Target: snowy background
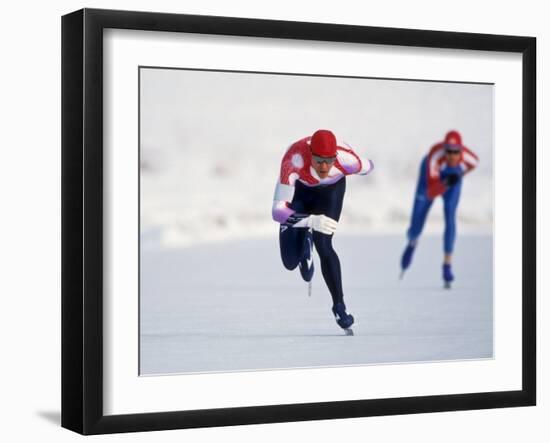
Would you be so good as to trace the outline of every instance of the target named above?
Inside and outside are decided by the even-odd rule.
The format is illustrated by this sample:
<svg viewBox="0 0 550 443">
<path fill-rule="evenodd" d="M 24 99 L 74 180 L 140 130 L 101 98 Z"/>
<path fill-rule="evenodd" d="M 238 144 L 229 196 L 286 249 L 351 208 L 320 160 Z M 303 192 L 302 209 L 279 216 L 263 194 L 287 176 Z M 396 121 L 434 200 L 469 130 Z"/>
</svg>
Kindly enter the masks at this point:
<svg viewBox="0 0 550 443">
<path fill-rule="evenodd" d="M 466 180 L 458 214 L 460 232 L 491 234 L 493 215 L 492 201 L 493 85 L 485 85 L 302 76 L 157 69 L 141 69 L 141 223 L 143 244 L 158 243 L 170 247 L 228 239 L 272 236 L 276 227 L 270 216 L 273 194 L 282 155 L 291 143 L 321 128 L 330 129 L 359 153 L 374 161 L 375 171 L 367 177 L 350 177 L 339 233 L 404 233 L 409 219 L 420 161 L 423 155 L 451 129 L 459 129 L 466 145 L 480 156 L 480 165 Z M 432 210 L 425 232 L 440 232 L 442 225 L 442 210 L 438 201 Z"/>
<path fill-rule="evenodd" d="M 493 358 L 492 203 L 493 86 L 489 85 L 157 69 L 140 69 L 141 223 L 140 371 L 142 375 L 283 368 Z M 327 128 L 375 163 L 375 171 L 366 177 L 349 177 L 343 212 L 334 242 L 341 261 L 346 305 L 356 319 L 355 337 L 343 337 L 330 312 L 331 298 L 319 272 L 314 278 L 314 296 L 309 298 L 298 272 L 286 272 L 279 259 L 278 226 L 271 218 L 272 197 L 282 157 L 289 144 L 322 128 Z M 454 265 L 457 279 L 451 292 L 442 289 L 441 273 L 443 220 L 441 198 L 433 205 L 415 261 L 402 282 L 397 280 L 399 259 L 404 243 L 421 159 L 451 128 L 461 131 L 464 143 L 480 156 L 480 166 L 465 179 L 458 214 L 458 236 Z"/>
</svg>

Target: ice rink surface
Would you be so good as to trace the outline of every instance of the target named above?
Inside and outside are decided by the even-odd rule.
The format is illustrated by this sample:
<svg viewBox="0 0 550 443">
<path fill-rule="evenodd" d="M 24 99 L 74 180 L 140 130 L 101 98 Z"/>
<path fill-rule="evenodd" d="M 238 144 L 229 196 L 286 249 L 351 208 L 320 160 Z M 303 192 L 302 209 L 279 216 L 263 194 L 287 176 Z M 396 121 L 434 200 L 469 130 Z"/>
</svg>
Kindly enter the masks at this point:
<svg viewBox="0 0 550 443">
<path fill-rule="evenodd" d="M 342 264 L 345 299 L 349 312 L 356 318 L 353 337 L 347 337 L 336 324 L 331 312 L 331 299 L 321 275 L 317 255 L 312 298 L 307 297 L 307 286 L 300 278 L 298 270 L 288 272 L 281 264 L 277 238 L 199 244 L 183 248 L 167 248 L 143 244 L 141 266 L 140 321 L 140 367 L 142 375 L 198 372 L 214 372 L 448 360 L 493 358 L 493 329 L 492 236 L 485 235 L 458 236 L 454 264 L 456 280 L 451 290 L 444 290 L 441 277 L 442 243 L 441 236 L 424 236 L 421 240 L 413 264 L 403 280 L 398 280 L 400 255 L 405 244 L 404 236 L 345 236 L 337 233 L 333 242 Z"/>
</svg>

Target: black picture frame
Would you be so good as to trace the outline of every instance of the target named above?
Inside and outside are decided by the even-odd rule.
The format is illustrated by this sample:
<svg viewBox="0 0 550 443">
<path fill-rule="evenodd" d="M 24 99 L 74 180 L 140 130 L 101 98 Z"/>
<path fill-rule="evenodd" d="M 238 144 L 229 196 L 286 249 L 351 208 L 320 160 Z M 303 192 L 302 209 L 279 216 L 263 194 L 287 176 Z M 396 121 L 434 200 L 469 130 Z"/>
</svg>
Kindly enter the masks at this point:
<svg viewBox="0 0 550 443">
<path fill-rule="evenodd" d="M 536 405 L 536 38 L 418 30 L 206 16 L 85 9 L 63 16 L 62 21 L 62 426 L 82 434 L 94 434 L 296 421 L 524 406 Z M 289 404 L 122 415 L 105 415 L 103 411 L 103 173 L 103 31 L 108 28 L 307 40 L 506 52 L 522 54 L 523 83 L 522 112 L 522 242 L 522 390 L 491 392 L 298 404 Z"/>
</svg>

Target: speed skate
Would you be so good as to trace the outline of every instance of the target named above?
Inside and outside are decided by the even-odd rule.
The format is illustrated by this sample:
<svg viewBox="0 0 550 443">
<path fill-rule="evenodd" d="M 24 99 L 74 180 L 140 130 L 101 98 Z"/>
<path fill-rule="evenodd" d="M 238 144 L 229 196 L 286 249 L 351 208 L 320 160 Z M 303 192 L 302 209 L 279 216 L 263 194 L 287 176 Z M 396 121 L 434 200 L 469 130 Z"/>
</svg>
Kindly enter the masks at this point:
<svg viewBox="0 0 550 443">
<path fill-rule="evenodd" d="M 343 329 L 346 336 L 354 336 L 354 332 L 352 328 L 350 327 L 343 328 Z M 311 281 L 307 282 L 308 292 L 308 297 L 311 297 L 312 293 L 312 280 Z M 339 318 L 337 315 L 338 314 L 334 314 L 337 322 L 340 327 Z M 353 316 L 349 315 L 351 319 L 351 321 L 350 326 L 354 321 Z M 334 309 L 333 307 L 333 311 L 334 313 Z M 348 321 L 349 323 L 349 318 Z"/>
</svg>

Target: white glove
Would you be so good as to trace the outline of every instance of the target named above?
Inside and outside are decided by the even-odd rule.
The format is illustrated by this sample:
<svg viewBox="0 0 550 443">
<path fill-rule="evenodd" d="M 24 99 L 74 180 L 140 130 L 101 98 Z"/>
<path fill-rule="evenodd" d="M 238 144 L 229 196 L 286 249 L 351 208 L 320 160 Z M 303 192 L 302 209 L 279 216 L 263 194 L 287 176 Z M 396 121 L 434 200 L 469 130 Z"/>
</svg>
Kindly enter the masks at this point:
<svg viewBox="0 0 550 443">
<path fill-rule="evenodd" d="M 295 227 L 307 227 L 324 234 L 331 235 L 335 233 L 338 223 L 337 221 L 331 218 L 324 215 L 311 215 L 292 225 Z"/>
</svg>

